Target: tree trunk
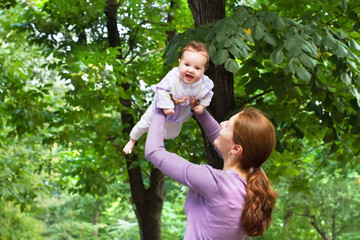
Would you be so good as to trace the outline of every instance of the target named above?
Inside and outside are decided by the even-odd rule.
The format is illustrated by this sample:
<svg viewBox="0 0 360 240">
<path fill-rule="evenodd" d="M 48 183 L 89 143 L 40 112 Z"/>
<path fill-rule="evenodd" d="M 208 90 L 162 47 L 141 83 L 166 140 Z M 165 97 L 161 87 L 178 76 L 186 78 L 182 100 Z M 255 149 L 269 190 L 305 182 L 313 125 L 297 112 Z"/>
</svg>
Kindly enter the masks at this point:
<svg viewBox="0 0 360 240">
<path fill-rule="evenodd" d="M 139 167 L 132 168 L 130 167 L 132 159 L 136 157 L 132 154 L 130 158 L 127 162 L 127 166 L 129 177 L 131 189 L 132 201 L 136 207 L 135 212 L 138 222 L 140 234 L 142 240 L 161 240 L 161 214 L 163 205 L 164 189 L 164 176 L 162 172 L 155 168 L 151 169 L 150 180 L 150 186 L 147 190 L 143 184 L 143 180 L 140 169 Z"/>
<path fill-rule="evenodd" d="M 98 202 L 95 202 L 94 206 L 93 221 L 93 225 L 95 226 L 95 230 L 93 231 L 93 235 L 96 239 L 97 238 L 99 237 L 99 233 L 97 225 L 99 224 L 100 220 L 100 213 L 99 206 Z"/>
<path fill-rule="evenodd" d="M 131 164 L 139 158 L 135 153 L 127 157 L 126 161 L 131 191 L 132 200 L 136 207 L 135 211 L 139 226 L 141 238 L 143 240 L 161 240 L 161 213 L 163 204 L 164 188 L 164 176 L 158 169 L 152 169 L 150 177 L 150 186 L 147 190 L 144 185 L 140 167 L 132 167 Z M 105 10 L 105 13 L 107 17 L 107 26 L 109 38 L 109 43 L 110 47 L 114 47 L 121 46 L 121 41 L 117 25 L 117 12 L 122 2 L 116 3 L 116 0 L 107 0 L 107 6 Z M 122 123 L 133 122 L 133 116 L 125 112 L 121 112 Z M 119 100 L 121 104 L 127 108 L 131 108 L 131 101 L 120 98 Z M 127 90 L 130 86 L 125 83 L 120 86 Z M 130 133 L 132 127 L 128 127 L 123 131 Z M 121 54 L 117 58 L 122 59 Z"/>
<path fill-rule="evenodd" d="M 220 20 L 224 18 L 226 16 L 225 11 L 225 4 L 226 4 L 225 0 L 187 0 L 188 4 L 191 11 L 192 12 L 196 27 L 207 23 L 215 23 Z"/>
<path fill-rule="evenodd" d="M 235 107 L 234 90 L 234 81 L 233 74 L 225 70 L 223 65 L 216 67 L 211 63 L 205 74 L 209 76 L 214 82 L 214 95 L 210 105 L 208 108 L 209 112 L 213 115 L 215 119 L 219 122 L 223 121 L 228 113 Z M 195 23 L 195 26 L 197 26 L 209 23 L 215 23 L 221 20 L 226 16 L 225 11 L 225 0 L 188 0 L 188 5 L 192 12 Z M 223 160 L 220 158 L 203 132 L 203 137 L 205 144 L 208 162 L 212 167 L 219 169 L 223 169 Z"/>
</svg>

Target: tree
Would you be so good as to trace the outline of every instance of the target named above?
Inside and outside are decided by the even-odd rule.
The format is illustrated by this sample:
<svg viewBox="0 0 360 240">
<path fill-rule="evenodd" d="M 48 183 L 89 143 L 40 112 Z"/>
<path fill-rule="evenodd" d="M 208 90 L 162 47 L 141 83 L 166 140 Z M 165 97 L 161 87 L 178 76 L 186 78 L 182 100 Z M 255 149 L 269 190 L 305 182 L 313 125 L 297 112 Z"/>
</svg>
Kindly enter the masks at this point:
<svg viewBox="0 0 360 240">
<path fill-rule="evenodd" d="M 223 65 L 214 66 L 213 60 L 205 73 L 214 81 L 214 95 L 211 104 L 208 109 L 217 121 L 222 121 L 226 116 L 235 106 L 234 91 L 234 81 L 233 74 L 225 69 Z M 226 5 L 224 0 L 220 1 L 212 0 L 209 1 L 189 0 L 188 3 L 193 15 L 196 28 L 205 25 L 213 25 L 226 17 L 225 10 Z M 223 165 L 222 159 L 218 155 L 205 135 L 204 133 L 203 136 L 204 142 L 206 147 L 208 163 L 215 168 L 222 169 Z"/>
<path fill-rule="evenodd" d="M 56 142 L 65 146 L 70 144 L 81 151 L 80 157 L 71 159 L 73 166 L 62 173 L 78 179 L 78 183 L 70 192 L 83 194 L 90 193 L 96 196 L 107 193 L 107 185 L 116 180 L 116 176 L 119 172 L 113 165 L 120 167 L 121 174 L 127 175 L 123 171 L 123 163 L 118 164 L 118 159 L 124 159 L 121 151 L 125 138 L 123 134 L 130 131 L 135 113 L 130 96 L 139 91 L 139 85 L 135 82 L 128 82 L 128 78 L 138 79 L 143 74 L 150 74 L 141 69 L 141 55 L 149 59 L 158 57 L 156 51 L 148 57 L 146 52 L 157 47 L 164 47 L 167 38 L 162 29 L 168 25 L 162 14 L 167 7 L 166 3 L 144 3 L 140 1 L 126 1 L 122 2 L 108 1 L 93 1 L 89 4 L 77 0 L 65 2 L 55 0 L 47 1 L 32 8 L 27 16 L 31 23 L 20 26 L 27 28 L 32 34 L 32 41 L 45 44 L 51 49 L 55 44 L 60 51 L 54 50 L 55 56 L 66 61 L 66 65 L 48 65 L 48 67 L 57 69 L 61 66 L 60 74 L 63 79 L 67 79 L 69 86 L 66 90 L 65 99 L 67 106 L 56 112 L 56 119 L 60 120 L 50 122 L 50 128 L 53 134 L 51 138 L 46 139 L 47 142 Z M 145 187 L 139 156 L 135 154 L 124 161 L 132 191 L 132 201 L 136 206 L 135 211 L 137 215 L 142 238 L 157 239 L 161 237 L 160 219 L 163 200 L 163 174 L 155 168 L 150 168 L 149 187 Z M 122 7 L 121 23 L 124 28 L 128 28 L 122 37 L 118 30 L 118 10 Z M 110 48 L 104 44 L 104 40 L 108 40 Z M 151 24 L 152 30 L 147 30 L 147 24 Z M 113 70 L 106 69 L 107 64 L 111 66 Z M 156 39 L 154 42 L 148 41 L 147 38 Z M 153 19 L 149 18 L 151 10 L 155 12 L 151 15 Z M 105 31 L 108 38 L 102 37 Z M 107 58 L 103 58 L 100 54 L 104 54 Z M 113 114 L 114 110 L 121 114 Z M 156 15 L 155 11 L 162 11 Z M 102 57 L 103 61 L 96 61 Z M 96 168 L 103 168 L 99 172 Z M 36 8 L 41 7 L 41 12 Z M 71 7 L 76 5 L 78 9 Z M 173 31 L 169 28 L 169 34 Z M 89 146 L 88 142 L 94 143 Z M 85 32 L 90 30 L 91 34 Z M 142 72 L 133 71 L 137 69 Z M 139 22 L 134 23 L 134 19 Z"/>
<path fill-rule="evenodd" d="M 358 35 L 351 28 L 347 35 L 344 29 L 331 29 L 331 22 L 323 23 L 316 18 L 299 23 L 291 19 L 283 17 L 271 12 L 252 9 L 248 7 L 238 7 L 233 10 L 233 14 L 214 25 L 199 27 L 175 38 L 173 42 L 167 48 L 167 56 L 173 55 L 179 43 L 195 36 L 202 40 L 207 42 L 213 63 L 218 66 L 224 65 L 227 71 L 236 73 L 237 83 L 237 106 L 241 107 L 248 104 L 254 105 L 271 113 L 272 119 L 278 130 L 280 140 L 277 145 L 277 151 L 301 151 L 302 147 L 286 140 L 288 138 L 302 140 L 305 136 L 317 134 L 315 138 L 305 138 L 309 141 L 316 140 L 310 144 L 316 145 L 322 142 L 331 146 L 331 153 L 341 154 L 339 149 L 352 148 L 352 155 L 357 156 L 358 150 L 353 136 L 346 141 L 346 147 L 340 139 L 349 137 L 349 132 L 358 134 L 356 123 L 360 104 L 358 68 L 359 60 L 357 53 L 360 49 L 356 41 Z M 312 126 L 326 125 L 328 129 L 321 129 L 314 131 L 308 124 Z M 223 89 L 224 80 L 215 83 L 215 88 Z M 339 10 L 345 12 L 348 6 L 340 5 Z"/>
</svg>

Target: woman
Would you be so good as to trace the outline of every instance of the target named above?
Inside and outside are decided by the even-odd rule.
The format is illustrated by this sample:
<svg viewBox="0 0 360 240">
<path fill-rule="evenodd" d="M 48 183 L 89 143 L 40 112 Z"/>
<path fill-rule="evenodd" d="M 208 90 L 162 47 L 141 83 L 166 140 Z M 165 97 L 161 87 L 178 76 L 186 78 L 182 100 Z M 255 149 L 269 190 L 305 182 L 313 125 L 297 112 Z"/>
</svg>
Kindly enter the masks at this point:
<svg viewBox="0 0 360 240">
<path fill-rule="evenodd" d="M 268 159 L 275 145 L 275 133 L 273 125 L 261 112 L 253 108 L 246 108 L 241 111 L 219 125 L 206 110 L 200 115 L 195 115 L 225 163 L 222 170 L 215 169 L 208 165 L 200 165 L 194 164 L 173 153 L 165 151 L 163 137 L 163 128 L 165 117 L 161 109 L 156 109 L 151 123 L 146 142 L 145 155 L 153 164 L 165 174 L 189 188 L 188 194 L 185 203 L 185 212 L 187 216 L 187 224 L 184 239 L 210 239 L 219 240 L 244 239 L 246 235 L 251 236 L 262 235 L 271 222 L 271 215 L 276 199 L 276 194 L 272 188 L 271 183 L 261 168 L 262 164 Z M 191 98 L 192 107 L 196 106 L 194 98 Z"/>
</svg>

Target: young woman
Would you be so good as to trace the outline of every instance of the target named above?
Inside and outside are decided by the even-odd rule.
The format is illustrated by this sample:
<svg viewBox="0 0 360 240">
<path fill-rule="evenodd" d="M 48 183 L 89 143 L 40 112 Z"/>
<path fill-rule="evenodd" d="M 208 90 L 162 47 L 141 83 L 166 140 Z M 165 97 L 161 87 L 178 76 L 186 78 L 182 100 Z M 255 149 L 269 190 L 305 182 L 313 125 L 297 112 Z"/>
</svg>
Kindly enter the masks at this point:
<svg viewBox="0 0 360 240">
<path fill-rule="evenodd" d="M 165 174 L 189 188 L 188 194 L 185 203 L 185 212 L 187 216 L 187 224 L 184 239 L 192 240 L 197 239 L 235 240 L 244 239 L 246 235 L 251 236 L 262 235 L 270 224 L 272 219 L 271 215 L 276 199 L 276 194 L 272 188 L 271 183 L 261 168 L 262 164 L 268 159 L 275 146 L 275 130 L 270 121 L 258 110 L 254 108 L 246 108 L 241 111 L 219 125 L 206 110 L 201 114 L 194 114 L 224 161 L 224 166 L 222 170 L 215 169 L 208 165 L 202 165 L 194 164 L 173 153 L 166 151 L 164 147 L 163 128 L 166 117 L 160 108 L 155 110 L 147 137 L 145 151 L 145 156 L 149 160 Z M 196 106 L 195 99 L 190 99 L 192 107 Z"/>
</svg>

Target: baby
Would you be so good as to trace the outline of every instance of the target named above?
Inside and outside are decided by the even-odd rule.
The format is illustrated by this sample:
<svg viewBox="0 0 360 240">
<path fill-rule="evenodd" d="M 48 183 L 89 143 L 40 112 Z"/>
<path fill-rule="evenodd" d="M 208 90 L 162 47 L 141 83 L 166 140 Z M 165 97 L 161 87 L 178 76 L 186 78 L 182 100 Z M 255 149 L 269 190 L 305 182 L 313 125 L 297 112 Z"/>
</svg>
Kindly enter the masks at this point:
<svg viewBox="0 0 360 240">
<path fill-rule="evenodd" d="M 198 114 L 202 114 L 205 108 L 210 104 L 213 93 L 212 89 L 214 85 L 211 79 L 203 74 L 209 65 L 209 54 L 204 43 L 192 41 L 182 49 L 178 67 L 174 68 L 157 84 L 150 87 L 155 93 L 155 98 L 151 105 L 142 116 L 140 120 L 132 129 L 130 135 L 130 139 L 123 149 L 125 154 L 130 154 L 136 142 L 149 128 L 155 107 L 162 108 L 165 115 L 167 115 L 164 127 L 164 139 L 172 139 L 178 136 L 180 132 L 182 123 L 187 121 L 192 115 L 191 107 L 189 106 L 190 96 L 194 96 L 199 102 L 194 111 Z"/>
</svg>

